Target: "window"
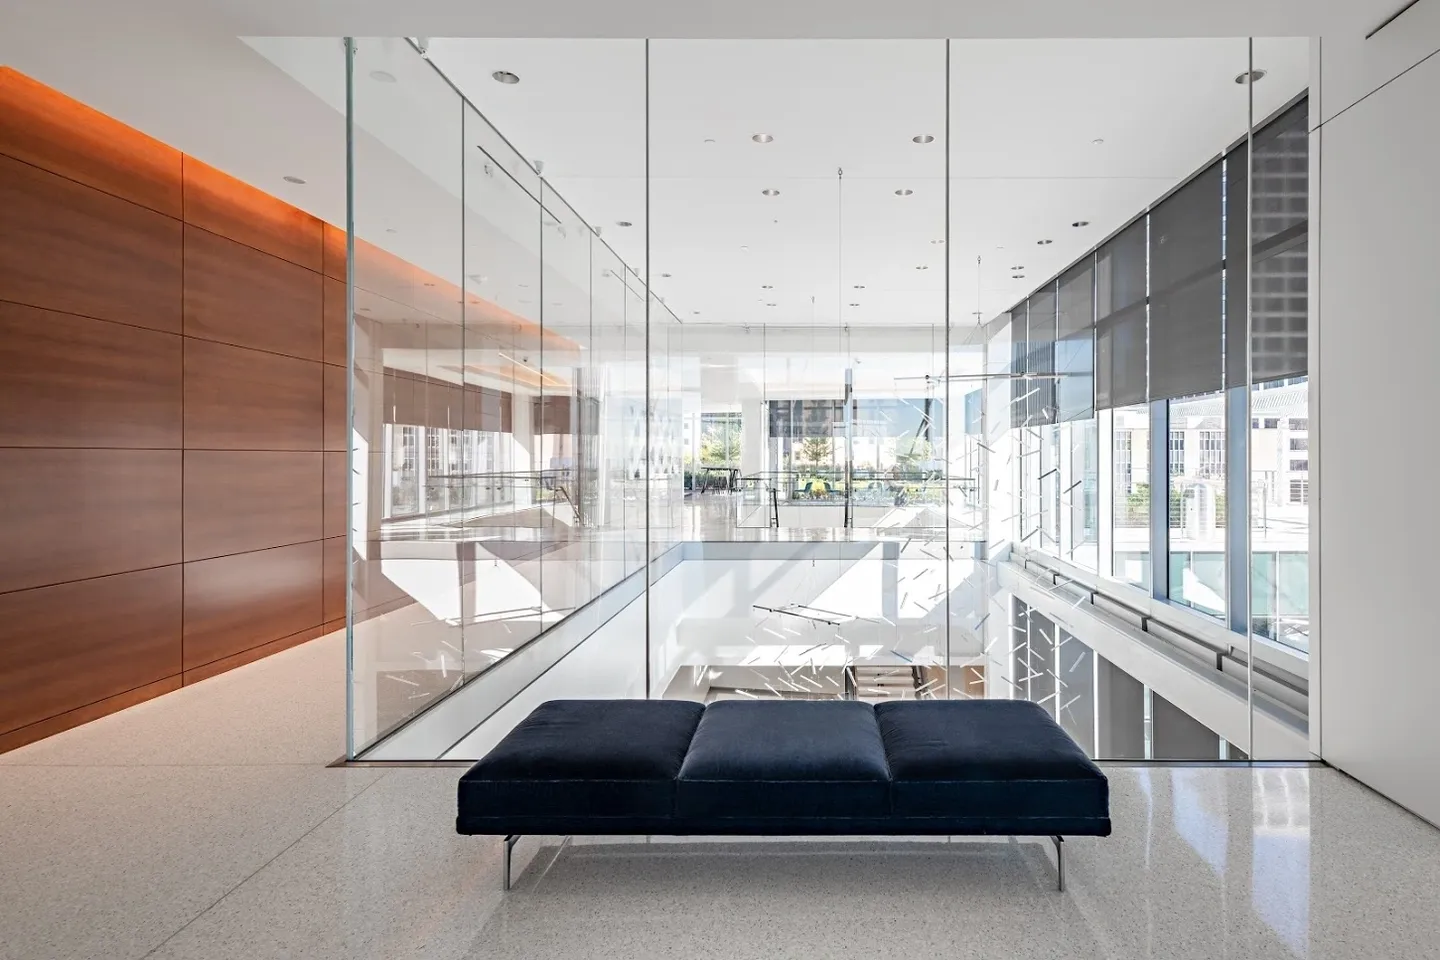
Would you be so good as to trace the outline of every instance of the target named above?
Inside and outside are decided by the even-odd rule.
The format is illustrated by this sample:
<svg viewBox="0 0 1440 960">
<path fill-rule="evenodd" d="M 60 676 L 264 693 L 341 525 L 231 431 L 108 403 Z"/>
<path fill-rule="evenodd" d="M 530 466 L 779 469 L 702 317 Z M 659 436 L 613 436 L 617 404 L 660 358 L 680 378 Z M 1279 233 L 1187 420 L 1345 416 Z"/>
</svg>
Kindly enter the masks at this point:
<svg viewBox="0 0 1440 960">
<path fill-rule="evenodd" d="M 1187 605 L 1215 617 L 1224 617 L 1227 609 L 1226 503 L 1224 392 L 1220 392 L 1169 401 L 1172 458 L 1178 436 L 1194 433 L 1199 450 L 1191 462 L 1171 465 L 1167 499 L 1170 556 L 1168 562 L 1170 600 Z"/>
<path fill-rule="evenodd" d="M 1169 472 L 1171 476 L 1182 476 L 1185 472 L 1185 432 L 1181 430 L 1171 430 L 1169 437 Z"/>
<path fill-rule="evenodd" d="M 1286 475 L 1282 467 L 1301 473 L 1308 471 L 1308 459 L 1290 459 L 1272 434 L 1267 444 L 1252 436 L 1251 463 L 1252 629 L 1255 634 L 1302 651 L 1309 649 L 1308 561 L 1309 543 L 1309 476 Z M 1308 385 L 1303 379 L 1282 385 L 1272 384 L 1265 402 L 1284 404 L 1283 420 L 1292 431 L 1308 427 Z M 1289 437 L 1289 449 L 1305 450 L 1309 438 Z M 1251 400 L 1257 402 L 1259 385 Z"/>
<path fill-rule="evenodd" d="M 1292 437 L 1289 441 L 1289 447 L 1290 451 L 1308 451 L 1308 437 Z"/>
<path fill-rule="evenodd" d="M 1151 582 L 1150 543 L 1151 501 L 1149 408 L 1145 405 L 1114 408 L 1112 537 L 1113 551 L 1112 561 L 1114 575 L 1118 580 L 1149 590 Z"/>
<path fill-rule="evenodd" d="M 1200 457 L 1198 475 L 1204 478 L 1223 479 L 1225 474 L 1225 432 L 1216 430 L 1201 430 L 1200 435 Z"/>
</svg>

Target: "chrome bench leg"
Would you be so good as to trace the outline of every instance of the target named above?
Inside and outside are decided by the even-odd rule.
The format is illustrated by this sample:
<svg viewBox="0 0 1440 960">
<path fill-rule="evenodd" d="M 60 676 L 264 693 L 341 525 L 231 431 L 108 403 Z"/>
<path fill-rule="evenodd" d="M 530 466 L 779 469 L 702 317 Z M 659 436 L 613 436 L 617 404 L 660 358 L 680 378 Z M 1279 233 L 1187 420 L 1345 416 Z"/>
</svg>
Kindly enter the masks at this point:
<svg viewBox="0 0 1440 960">
<path fill-rule="evenodd" d="M 513 847 L 520 837 L 513 834 L 505 837 L 503 843 L 503 888 L 506 892 L 511 889 L 511 864 Z"/>
<path fill-rule="evenodd" d="M 1063 856 L 1063 837 L 1056 835 L 1051 838 L 1055 846 L 1057 859 L 1058 889 L 1062 893 L 1065 889 L 1064 867 Z"/>
</svg>

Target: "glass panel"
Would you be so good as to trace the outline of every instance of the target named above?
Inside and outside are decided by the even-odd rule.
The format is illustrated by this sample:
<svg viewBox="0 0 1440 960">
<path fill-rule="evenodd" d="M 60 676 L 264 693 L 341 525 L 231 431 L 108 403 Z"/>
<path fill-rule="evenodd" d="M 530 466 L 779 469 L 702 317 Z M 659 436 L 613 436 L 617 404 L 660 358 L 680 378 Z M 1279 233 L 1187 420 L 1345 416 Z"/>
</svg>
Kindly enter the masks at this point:
<svg viewBox="0 0 1440 960">
<path fill-rule="evenodd" d="M 351 587 L 351 744 L 359 752 L 437 700 L 460 683 L 467 669 L 461 559 L 454 541 L 437 530 L 451 518 L 451 429 L 463 427 L 462 360 L 465 317 L 462 235 L 463 131 L 461 101 L 440 76 L 401 41 L 359 40 L 353 63 L 353 236 L 354 366 L 351 372 L 354 408 L 351 460 L 355 500 Z"/>
<path fill-rule="evenodd" d="M 1215 617 L 1223 617 L 1227 611 L 1226 550 L 1226 466 L 1225 394 L 1219 393 L 1207 396 L 1169 402 L 1170 442 L 1168 497 L 1170 568 L 1169 598 Z"/>
</svg>

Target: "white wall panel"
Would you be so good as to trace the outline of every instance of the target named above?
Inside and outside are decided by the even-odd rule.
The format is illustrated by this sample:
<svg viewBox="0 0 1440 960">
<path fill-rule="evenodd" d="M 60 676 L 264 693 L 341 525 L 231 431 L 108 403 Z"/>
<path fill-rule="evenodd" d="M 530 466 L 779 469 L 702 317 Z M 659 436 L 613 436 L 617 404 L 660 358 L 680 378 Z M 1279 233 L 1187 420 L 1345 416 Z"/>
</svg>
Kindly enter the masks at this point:
<svg viewBox="0 0 1440 960">
<path fill-rule="evenodd" d="M 1436 451 L 1429 438 L 1436 404 L 1436 359 L 1440 354 L 1440 201 L 1436 172 L 1440 169 L 1440 57 L 1432 57 L 1325 124 L 1320 131 L 1323 270 L 1320 279 L 1319 415 L 1325 450 L 1317 465 L 1324 497 L 1319 504 L 1324 613 L 1324 668 L 1321 678 L 1322 757 L 1431 821 L 1440 823 L 1440 738 L 1437 734 L 1435 678 L 1440 674 L 1440 646 L 1434 635 L 1434 551 L 1440 520 L 1433 506 Z"/>
</svg>

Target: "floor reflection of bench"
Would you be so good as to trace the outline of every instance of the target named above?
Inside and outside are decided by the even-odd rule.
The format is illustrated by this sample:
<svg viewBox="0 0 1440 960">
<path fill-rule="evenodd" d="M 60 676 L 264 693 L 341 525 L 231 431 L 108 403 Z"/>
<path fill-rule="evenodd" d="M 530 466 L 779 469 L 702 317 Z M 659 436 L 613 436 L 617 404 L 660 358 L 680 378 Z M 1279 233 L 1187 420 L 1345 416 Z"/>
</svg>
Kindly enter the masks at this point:
<svg viewBox="0 0 1440 960">
<path fill-rule="evenodd" d="M 510 888 L 510 851 L 520 835 L 895 836 L 1011 835 L 1052 837 L 1056 847 L 1060 890 L 1064 890 L 1063 836 L 1109 834 L 1108 783 L 1102 772 L 1040 706 L 1017 700 L 897 701 L 876 706 L 854 701 L 726 701 L 705 706 L 685 701 L 607 701 L 552 701 L 539 707 L 460 780 L 458 833 L 504 836 L 504 886 Z"/>
</svg>

